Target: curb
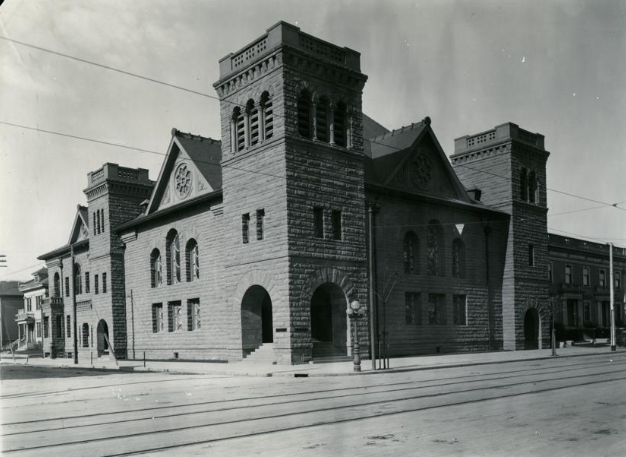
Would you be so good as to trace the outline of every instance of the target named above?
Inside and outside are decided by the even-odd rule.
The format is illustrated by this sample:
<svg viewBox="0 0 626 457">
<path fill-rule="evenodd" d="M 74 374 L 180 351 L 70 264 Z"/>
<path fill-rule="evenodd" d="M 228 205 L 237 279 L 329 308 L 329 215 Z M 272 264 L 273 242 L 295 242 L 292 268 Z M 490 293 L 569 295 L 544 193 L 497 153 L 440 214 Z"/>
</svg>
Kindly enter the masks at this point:
<svg viewBox="0 0 626 457">
<path fill-rule="evenodd" d="M 248 372 L 218 371 L 212 372 L 192 371 L 173 368 L 160 368 L 136 366 L 124 366 L 120 365 L 116 367 L 96 366 L 80 366 L 64 364 L 60 365 L 30 364 L 9 360 L 2 360 L 2 364 L 18 365 L 36 367 L 75 369 L 94 371 L 117 371 L 131 373 L 165 373 L 181 375 L 207 375 L 237 377 L 239 376 L 252 377 L 287 377 L 300 378 L 375 375 L 382 375 L 390 373 L 403 373 L 407 372 L 469 367 L 469 366 L 490 365 L 546 360 L 558 358 L 591 357 L 625 353 L 622 351 L 610 352 L 598 352 L 586 354 L 568 354 L 553 356 L 545 356 L 508 360 L 460 362 L 445 364 L 401 367 L 382 370 L 355 372 L 351 371 L 332 373 L 314 373 L 293 371 L 287 372 Z"/>
</svg>

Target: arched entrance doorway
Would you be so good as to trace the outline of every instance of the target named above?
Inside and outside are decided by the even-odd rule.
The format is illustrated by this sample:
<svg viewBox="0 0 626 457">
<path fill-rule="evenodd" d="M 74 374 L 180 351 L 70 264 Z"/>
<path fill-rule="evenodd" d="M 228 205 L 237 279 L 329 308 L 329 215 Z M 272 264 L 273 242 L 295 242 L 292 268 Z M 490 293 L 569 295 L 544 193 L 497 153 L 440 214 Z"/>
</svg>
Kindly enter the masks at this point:
<svg viewBox="0 0 626 457">
<path fill-rule="evenodd" d="M 241 304 L 242 347 L 244 356 L 248 355 L 265 343 L 273 343 L 273 327 L 272 302 L 269 293 L 262 286 L 254 285 L 247 290 L 242 299 Z"/>
<path fill-rule="evenodd" d="M 100 320 L 97 326 L 97 346 L 98 356 L 105 355 L 109 354 L 109 337 L 108 326 L 105 320 Z"/>
<path fill-rule="evenodd" d="M 347 356 L 348 333 L 346 312 L 347 306 L 347 299 L 341 287 L 333 283 L 324 283 L 314 291 L 311 301 L 311 335 L 313 346 L 312 356 L 315 358 L 341 356 Z"/>
<path fill-rule="evenodd" d="M 524 349 L 539 349 L 540 333 L 540 319 L 539 314 L 536 308 L 530 308 L 525 312 L 524 323 Z"/>
</svg>

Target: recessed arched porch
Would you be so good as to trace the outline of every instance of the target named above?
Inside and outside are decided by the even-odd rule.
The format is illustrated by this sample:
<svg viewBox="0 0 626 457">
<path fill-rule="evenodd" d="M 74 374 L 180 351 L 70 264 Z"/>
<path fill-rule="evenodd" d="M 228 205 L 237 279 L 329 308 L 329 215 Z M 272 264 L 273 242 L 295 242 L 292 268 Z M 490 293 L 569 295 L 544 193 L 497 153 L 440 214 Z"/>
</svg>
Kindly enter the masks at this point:
<svg viewBox="0 0 626 457">
<path fill-rule="evenodd" d="M 273 343 L 273 318 L 272 301 L 270 295 L 264 287 L 257 285 L 253 285 L 247 289 L 241 301 L 242 350 L 244 358 L 265 343 Z"/>
<path fill-rule="evenodd" d="M 335 283 L 327 282 L 318 286 L 312 294 L 311 303 L 311 326 L 312 354 L 313 358 L 344 356 L 348 355 L 349 338 L 346 311 L 347 307 L 347 298 L 342 288 Z"/>
<path fill-rule="evenodd" d="M 101 319 L 98 323 L 97 328 L 97 350 L 98 356 L 103 356 L 109 354 L 109 333 L 108 326 L 105 320 Z"/>
</svg>

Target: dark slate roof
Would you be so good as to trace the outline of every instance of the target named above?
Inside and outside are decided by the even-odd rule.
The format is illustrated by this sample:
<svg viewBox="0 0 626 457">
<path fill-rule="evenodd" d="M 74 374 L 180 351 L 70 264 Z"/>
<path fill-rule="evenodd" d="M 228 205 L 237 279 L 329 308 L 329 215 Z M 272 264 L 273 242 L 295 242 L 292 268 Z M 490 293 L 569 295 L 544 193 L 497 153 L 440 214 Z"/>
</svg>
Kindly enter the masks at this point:
<svg viewBox="0 0 626 457">
<path fill-rule="evenodd" d="M 389 130 L 365 114 L 363 113 L 362 118 L 363 116 L 363 138 L 372 138 L 381 135 L 385 133 L 389 133 Z"/>
<path fill-rule="evenodd" d="M 371 158 L 375 159 L 402 151 L 410 147 L 429 124 L 425 121 L 422 121 L 382 134 L 366 140 L 370 143 Z"/>
<path fill-rule="evenodd" d="M 0 296 L 23 296 L 23 293 L 19 289 L 19 281 L 0 281 Z"/>
<path fill-rule="evenodd" d="M 366 157 L 365 164 L 365 178 L 367 182 L 384 183 L 393 172 L 406 155 L 411 153 L 410 148 L 430 124 L 430 120 L 427 118 L 422 121 L 364 140 L 364 149 Z"/>
<path fill-rule="evenodd" d="M 176 136 L 182 146 L 209 184 L 214 190 L 218 190 L 222 188 L 222 172 L 220 163 L 222 158 L 221 141 L 196 135 L 189 134 L 177 131 Z"/>
</svg>

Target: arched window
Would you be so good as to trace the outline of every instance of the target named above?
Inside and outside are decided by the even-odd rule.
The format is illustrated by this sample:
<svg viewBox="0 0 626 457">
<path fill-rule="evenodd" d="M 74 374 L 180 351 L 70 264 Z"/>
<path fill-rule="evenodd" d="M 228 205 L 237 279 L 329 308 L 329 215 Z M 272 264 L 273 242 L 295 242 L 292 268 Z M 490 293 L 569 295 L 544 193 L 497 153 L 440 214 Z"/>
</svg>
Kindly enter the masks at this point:
<svg viewBox="0 0 626 457">
<path fill-rule="evenodd" d="M 74 291 L 75 295 L 83 294 L 82 293 L 82 284 L 81 273 L 81 269 L 80 265 L 78 263 L 74 264 L 74 286 L 75 290 Z"/>
<path fill-rule="evenodd" d="M 457 278 L 461 278 L 465 277 L 465 247 L 463 242 L 460 238 L 456 238 L 452 244 L 452 276 Z"/>
<path fill-rule="evenodd" d="M 55 297 L 59 297 L 62 295 L 60 279 L 60 275 L 57 271 L 54 275 L 54 295 Z"/>
<path fill-rule="evenodd" d="M 161 255 L 159 250 L 155 248 L 152 252 L 150 258 L 151 283 L 151 287 L 154 288 L 161 287 L 162 283 L 162 264 Z"/>
<path fill-rule="evenodd" d="M 298 100 L 297 108 L 298 112 L 298 131 L 301 136 L 308 138 L 312 138 L 312 130 L 311 107 L 311 95 L 306 89 L 302 91 Z"/>
<path fill-rule="evenodd" d="M 231 122 L 231 152 L 236 152 L 244 149 L 245 144 L 245 134 L 244 117 L 242 112 L 240 108 L 236 107 L 233 111 Z"/>
<path fill-rule="evenodd" d="M 329 100 L 325 97 L 321 97 L 316 105 L 316 120 L 315 124 L 316 128 L 315 137 L 318 141 L 329 143 Z"/>
<path fill-rule="evenodd" d="M 167 254 L 167 277 L 169 285 L 180 283 L 181 279 L 180 264 L 180 245 L 179 236 L 176 230 L 171 229 L 166 239 Z"/>
<path fill-rule="evenodd" d="M 429 223 L 427 230 L 427 270 L 429 275 L 435 275 L 433 276 L 443 275 L 444 270 L 443 265 L 442 253 L 443 241 L 443 232 L 440 223 L 435 220 Z"/>
<path fill-rule="evenodd" d="M 528 198 L 529 202 L 534 203 L 537 201 L 537 180 L 535 171 L 531 171 L 528 176 Z"/>
<path fill-rule="evenodd" d="M 253 146 L 257 144 L 260 140 L 259 113 L 258 108 L 255 104 L 253 100 L 249 100 L 246 106 L 246 113 L 248 121 L 248 127 L 246 133 L 248 137 L 246 146 Z"/>
<path fill-rule="evenodd" d="M 523 201 L 527 201 L 528 197 L 528 172 L 526 168 L 522 167 L 520 171 L 520 199 Z"/>
<path fill-rule="evenodd" d="M 333 123 L 334 143 L 339 146 L 346 147 L 347 143 L 347 124 L 346 107 L 344 103 L 340 102 L 335 106 L 333 113 Z"/>
<path fill-rule="evenodd" d="M 260 103 L 262 115 L 261 124 L 262 128 L 261 141 L 271 138 L 273 135 L 273 104 L 268 92 L 264 91 L 261 97 Z"/>
<path fill-rule="evenodd" d="M 186 249 L 187 280 L 188 282 L 197 280 L 200 278 L 199 259 L 199 250 L 198 245 L 195 239 L 191 239 L 187 242 Z"/>
<path fill-rule="evenodd" d="M 89 332 L 90 334 L 89 328 L 89 324 L 85 322 L 82 326 L 82 347 L 89 347 Z"/>
<path fill-rule="evenodd" d="M 411 231 L 408 231 L 404 238 L 403 249 L 404 272 L 410 274 L 418 273 L 419 271 L 418 258 L 419 260 L 419 241 L 415 233 Z"/>
</svg>

